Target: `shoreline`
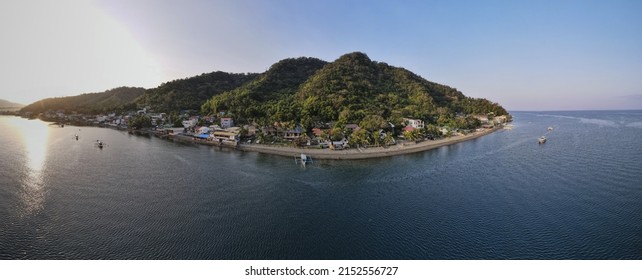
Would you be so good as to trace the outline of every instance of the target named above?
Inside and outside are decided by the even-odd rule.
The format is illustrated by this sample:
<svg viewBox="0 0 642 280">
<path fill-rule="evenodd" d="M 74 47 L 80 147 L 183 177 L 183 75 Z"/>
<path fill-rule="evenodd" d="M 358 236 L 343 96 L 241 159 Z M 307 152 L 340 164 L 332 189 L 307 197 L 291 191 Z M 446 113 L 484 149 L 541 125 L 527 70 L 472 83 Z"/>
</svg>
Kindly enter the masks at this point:
<svg viewBox="0 0 642 280">
<path fill-rule="evenodd" d="M 422 152 L 471 140 L 484 136 L 502 129 L 502 127 L 495 127 L 483 131 L 475 132 L 461 136 L 457 136 L 436 140 L 429 140 L 411 144 L 399 144 L 387 147 L 378 147 L 362 149 L 352 148 L 345 150 L 315 149 L 284 147 L 279 147 L 257 144 L 239 144 L 235 149 L 246 152 L 256 152 L 275 155 L 291 157 L 296 157 L 303 153 L 315 159 L 338 160 L 352 160 L 378 158 L 408 154 Z"/>
<path fill-rule="evenodd" d="M 490 134 L 499 130 L 503 129 L 503 126 L 497 126 L 492 128 L 474 132 L 466 135 L 455 136 L 434 140 L 427 140 L 416 143 L 402 143 L 387 147 L 353 148 L 342 150 L 286 147 L 260 144 L 243 144 L 239 142 L 237 146 L 224 145 L 213 142 L 196 140 L 188 136 L 178 135 L 161 135 L 155 131 L 147 130 L 127 130 L 131 134 L 154 136 L 168 141 L 209 146 L 213 146 L 246 152 L 254 152 L 289 157 L 298 157 L 303 153 L 315 159 L 330 160 L 352 160 L 380 158 L 422 152 L 471 140 Z M 118 130 L 125 130 L 117 127 L 105 126 L 92 126 L 102 128 L 110 128 Z M 40 120 L 45 122 L 49 121 Z"/>
</svg>

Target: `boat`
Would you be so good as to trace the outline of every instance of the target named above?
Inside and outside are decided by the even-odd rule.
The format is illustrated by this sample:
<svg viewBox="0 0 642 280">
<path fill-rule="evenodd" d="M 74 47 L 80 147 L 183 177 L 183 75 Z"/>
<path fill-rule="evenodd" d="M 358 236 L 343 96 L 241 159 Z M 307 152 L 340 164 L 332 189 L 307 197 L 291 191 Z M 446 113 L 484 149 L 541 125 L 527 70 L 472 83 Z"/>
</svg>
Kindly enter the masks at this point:
<svg viewBox="0 0 642 280">
<path fill-rule="evenodd" d="M 312 158 L 301 152 L 300 157 L 295 157 L 295 163 L 299 164 L 299 163 L 305 166 L 306 164 L 311 163 L 312 163 Z"/>
<path fill-rule="evenodd" d="M 552 125 L 551 127 L 550 125 L 547 130 L 550 131 L 554 130 L 553 129 Z"/>
<path fill-rule="evenodd" d="M 99 140 L 96 140 L 95 146 L 99 148 L 100 149 L 102 149 L 105 145 L 105 143 Z"/>
<path fill-rule="evenodd" d="M 544 136 L 542 136 L 538 139 L 538 143 L 540 144 L 544 144 L 547 140 L 548 139 Z"/>
</svg>

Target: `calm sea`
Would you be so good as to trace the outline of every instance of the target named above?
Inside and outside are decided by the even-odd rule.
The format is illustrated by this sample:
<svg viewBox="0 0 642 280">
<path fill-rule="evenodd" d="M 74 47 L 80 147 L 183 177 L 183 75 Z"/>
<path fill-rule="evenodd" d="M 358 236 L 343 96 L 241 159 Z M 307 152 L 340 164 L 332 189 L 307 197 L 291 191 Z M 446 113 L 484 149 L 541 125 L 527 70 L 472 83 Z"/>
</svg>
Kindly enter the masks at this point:
<svg viewBox="0 0 642 280">
<path fill-rule="evenodd" d="M 111 129 L 67 126 L 62 128 L 39 121 L 0 116 L 0 259 L 642 259 L 642 111 L 583 111 L 579 112 L 514 112 L 514 127 L 471 141 L 420 153 L 381 159 L 350 161 L 318 161 L 304 168 L 295 164 L 292 158 L 194 145 L 178 144 L 151 137 L 135 136 Z M 546 133 L 549 141 L 540 146 L 536 139 Z M 93 145 L 98 138 L 108 145 L 101 150 Z"/>
</svg>

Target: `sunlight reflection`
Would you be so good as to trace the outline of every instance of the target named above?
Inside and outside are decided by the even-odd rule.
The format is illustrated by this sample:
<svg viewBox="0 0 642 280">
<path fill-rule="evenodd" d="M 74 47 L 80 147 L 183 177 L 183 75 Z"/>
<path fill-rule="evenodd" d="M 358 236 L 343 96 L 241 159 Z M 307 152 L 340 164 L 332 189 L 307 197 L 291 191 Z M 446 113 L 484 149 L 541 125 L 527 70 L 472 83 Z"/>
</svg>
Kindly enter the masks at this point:
<svg viewBox="0 0 642 280">
<path fill-rule="evenodd" d="M 47 143 L 50 129 L 48 124 L 37 120 L 28 120 L 16 118 L 12 120 L 13 130 L 16 136 L 24 145 L 24 153 L 25 157 L 23 173 L 21 176 L 22 180 L 22 192 L 21 196 L 25 207 L 24 214 L 31 214 L 41 209 L 45 199 L 46 190 L 44 184 L 44 176 L 43 171 L 47 154 Z"/>
</svg>

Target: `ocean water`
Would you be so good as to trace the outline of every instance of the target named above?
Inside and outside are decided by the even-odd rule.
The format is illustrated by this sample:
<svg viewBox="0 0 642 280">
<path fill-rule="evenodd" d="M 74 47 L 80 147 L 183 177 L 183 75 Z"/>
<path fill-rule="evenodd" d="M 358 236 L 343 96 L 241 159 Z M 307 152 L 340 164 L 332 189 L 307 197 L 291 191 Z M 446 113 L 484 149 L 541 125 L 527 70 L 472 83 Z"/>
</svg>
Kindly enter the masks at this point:
<svg viewBox="0 0 642 280">
<path fill-rule="evenodd" d="M 575 112 L 514 112 L 514 129 L 500 131 L 474 140 L 420 153 L 379 159 L 351 161 L 318 161 L 306 167 L 296 166 L 292 158 L 170 142 L 152 137 L 135 136 L 111 129 L 67 126 L 62 128 L 39 121 L 0 116 L 0 255 L 0 259 L 642 259 L 642 111 L 579 111 Z M 536 138 L 546 133 L 548 143 L 539 146 Z M 101 150 L 93 145 L 98 138 L 108 145 Z"/>
</svg>

